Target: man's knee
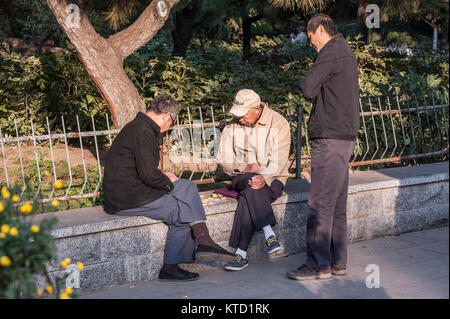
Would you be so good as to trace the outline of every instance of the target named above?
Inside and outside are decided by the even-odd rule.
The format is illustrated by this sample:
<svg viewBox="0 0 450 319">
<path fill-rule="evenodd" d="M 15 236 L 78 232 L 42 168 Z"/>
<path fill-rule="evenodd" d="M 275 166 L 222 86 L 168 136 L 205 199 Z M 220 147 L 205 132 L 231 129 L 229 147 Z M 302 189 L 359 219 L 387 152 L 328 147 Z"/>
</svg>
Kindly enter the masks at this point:
<svg viewBox="0 0 450 319">
<path fill-rule="evenodd" d="M 272 194 L 272 198 L 275 199 L 281 196 L 283 191 L 284 187 L 283 183 L 276 179 L 272 181 L 270 188 Z"/>
<path fill-rule="evenodd" d="M 240 191 L 242 192 L 239 193 L 247 195 L 248 196 L 254 196 L 257 192 L 258 190 L 251 188 L 249 184 L 247 187 Z"/>
<path fill-rule="evenodd" d="M 176 188 L 180 188 L 195 189 L 197 192 L 197 187 L 195 183 L 192 181 L 188 179 L 180 179 L 174 182 L 174 187 Z"/>
<path fill-rule="evenodd" d="M 195 184 L 192 180 L 186 179 L 179 179 L 177 180 L 173 183 L 183 185 L 188 185 L 192 184 L 195 185 Z"/>
</svg>

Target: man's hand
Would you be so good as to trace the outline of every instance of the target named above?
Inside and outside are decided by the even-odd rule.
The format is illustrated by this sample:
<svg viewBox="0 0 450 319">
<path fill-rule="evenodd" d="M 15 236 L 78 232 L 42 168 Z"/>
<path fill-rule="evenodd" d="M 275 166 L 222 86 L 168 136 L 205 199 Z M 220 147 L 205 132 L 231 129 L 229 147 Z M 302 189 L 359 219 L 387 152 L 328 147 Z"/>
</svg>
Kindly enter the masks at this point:
<svg viewBox="0 0 450 319">
<path fill-rule="evenodd" d="M 244 172 L 245 173 L 258 173 L 261 169 L 261 168 L 258 164 L 254 163 L 253 164 L 249 164 L 245 167 Z"/>
<path fill-rule="evenodd" d="M 177 180 L 179 179 L 172 173 L 168 172 L 164 172 L 165 175 L 168 176 L 172 183 L 176 181 Z"/>
<path fill-rule="evenodd" d="M 250 180 L 249 181 L 249 185 L 250 185 L 252 189 L 260 189 L 265 186 L 266 183 L 264 177 L 261 175 L 256 175 Z"/>
</svg>

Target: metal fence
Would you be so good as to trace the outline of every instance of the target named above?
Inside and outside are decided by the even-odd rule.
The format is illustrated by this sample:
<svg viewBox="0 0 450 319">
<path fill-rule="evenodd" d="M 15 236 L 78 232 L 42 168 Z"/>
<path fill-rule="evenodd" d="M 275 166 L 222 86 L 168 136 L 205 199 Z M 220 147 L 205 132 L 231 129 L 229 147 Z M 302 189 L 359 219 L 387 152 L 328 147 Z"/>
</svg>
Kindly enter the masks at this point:
<svg viewBox="0 0 450 319">
<path fill-rule="evenodd" d="M 115 136 L 120 130 L 110 128 L 110 121 L 107 115 L 104 119 L 107 130 L 97 130 L 93 116 L 91 116 L 92 129 L 88 131 L 81 131 L 78 115 L 75 119 L 77 130 L 66 131 L 65 118 L 61 117 L 61 132 L 52 132 L 47 117 L 45 134 L 37 134 L 31 119 L 31 135 L 20 136 L 17 122 L 14 120 L 15 136 L 4 136 L 0 126 L 0 144 L 3 164 L 0 173 L 0 186 L 16 187 L 20 194 L 18 204 L 35 200 L 41 203 L 49 203 L 55 200 L 62 201 L 87 199 L 102 196 L 100 191 L 103 174 L 104 157 Z M 433 94 L 429 97 L 380 97 L 362 98 L 360 105 L 360 128 L 354 153 L 349 164 L 352 168 L 359 166 L 377 168 L 388 163 L 402 164 L 404 160 L 416 162 L 420 159 L 429 158 L 434 161 L 448 159 L 448 99 L 441 94 Z M 210 107 L 186 108 L 180 112 L 175 124 L 164 136 L 161 170 L 174 172 L 180 178 L 188 178 L 200 185 L 226 179 L 221 177 L 216 158 L 222 129 L 232 119 L 227 114 L 224 107 L 219 111 Z M 289 171 L 294 178 L 299 178 L 310 171 L 310 145 L 307 132 L 308 116 L 303 115 L 308 106 L 287 104 L 281 105 L 271 106 L 290 122 L 291 146 Z M 64 186 L 60 189 L 55 187 L 56 181 L 61 181 Z"/>
<path fill-rule="evenodd" d="M 350 167 L 369 166 L 390 163 L 398 164 L 404 161 L 412 161 L 416 164 L 418 159 L 431 158 L 438 160 L 448 159 L 448 99 L 441 94 L 432 94 L 431 97 L 386 97 L 364 98 L 360 99 L 360 128 L 355 149 L 349 164 Z M 302 117 L 302 132 L 305 137 L 300 143 L 306 150 L 306 154 L 301 157 L 302 162 L 300 167 L 303 172 L 310 172 L 310 148 L 307 136 L 307 116 Z"/>
</svg>

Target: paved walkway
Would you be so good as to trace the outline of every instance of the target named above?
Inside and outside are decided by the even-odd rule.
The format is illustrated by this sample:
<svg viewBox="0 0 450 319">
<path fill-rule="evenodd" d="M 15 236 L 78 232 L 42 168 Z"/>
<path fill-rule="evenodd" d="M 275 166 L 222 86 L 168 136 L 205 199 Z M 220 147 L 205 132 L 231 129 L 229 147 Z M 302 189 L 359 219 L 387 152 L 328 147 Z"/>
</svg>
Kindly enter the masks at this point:
<svg viewBox="0 0 450 319">
<path fill-rule="evenodd" d="M 286 278 L 286 271 L 300 265 L 306 258 L 304 253 L 281 257 L 274 260 L 251 264 L 241 272 L 228 272 L 219 267 L 200 272 L 200 280 L 188 283 L 164 283 L 157 280 L 119 286 L 107 289 L 82 293 L 79 298 L 162 298 L 166 299 L 195 298 L 209 299 L 214 298 L 265 298 L 270 299 L 309 298 L 449 298 L 449 227 L 439 228 L 381 238 L 349 245 L 349 274 L 345 277 L 333 277 L 327 280 L 299 282 Z M 380 288 L 366 288 L 366 276 L 372 276 L 376 273 L 366 272 L 366 267 L 371 264 L 379 265 Z"/>
</svg>

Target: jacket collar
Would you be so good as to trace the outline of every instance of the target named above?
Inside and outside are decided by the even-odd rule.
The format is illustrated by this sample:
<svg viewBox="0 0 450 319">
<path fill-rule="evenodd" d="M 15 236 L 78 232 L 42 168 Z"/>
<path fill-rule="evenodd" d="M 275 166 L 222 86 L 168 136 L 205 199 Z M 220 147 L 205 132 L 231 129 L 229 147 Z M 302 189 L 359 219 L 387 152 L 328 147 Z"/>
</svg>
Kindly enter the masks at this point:
<svg viewBox="0 0 450 319">
<path fill-rule="evenodd" d="M 263 103 L 263 111 L 259 119 L 255 124 L 255 126 L 257 125 L 261 125 L 265 126 L 269 121 L 271 117 L 270 110 L 267 104 L 265 103 Z"/>
<path fill-rule="evenodd" d="M 338 33 L 334 35 L 325 45 L 321 50 L 319 53 L 323 51 L 326 47 L 328 47 L 333 43 L 341 40 L 344 39 L 343 35 L 340 33 Z"/>
<path fill-rule="evenodd" d="M 156 122 L 155 122 L 148 116 L 144 113 L 142 112 L 138 112 L 138 115 L 137 113 L 136 118 L 142 121 L 147 125 L 153 129 L 157 134 L 161 134 L 160 127 Z"/>
</svg>

